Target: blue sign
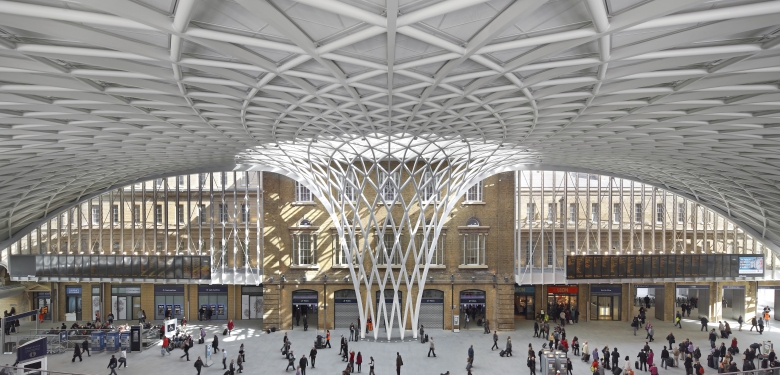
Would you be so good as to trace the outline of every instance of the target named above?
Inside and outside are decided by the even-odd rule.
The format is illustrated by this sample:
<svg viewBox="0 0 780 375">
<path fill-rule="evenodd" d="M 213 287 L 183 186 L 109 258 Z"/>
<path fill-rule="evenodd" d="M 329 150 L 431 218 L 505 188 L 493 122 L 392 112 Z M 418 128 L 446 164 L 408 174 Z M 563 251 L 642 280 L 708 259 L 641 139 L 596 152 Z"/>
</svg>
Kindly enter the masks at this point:
<svg viewBox="0 0 780 375">
<path fill-rule="evenodd" d="M 31 311 L 11 316 L 5 318 L 6 322 L 9 322 L 18 320 L 27 317 L 33 316 L 37 316 L 38 315 L 38 311 L 37 310 L 33 310 Z"/>
<path fill-rule="evenodd" d="M 198 292 L 201 293 L 220 293 L 224 294 L 228 293 L 227 286 L 225 285 L 202 285 L 198 287 Z"/>
<path fill-rule="evenodd" d="M 421 302 L 423 304 L 443 304 L 443 301 L 445 300 L 438 298 L 423 298 Z"/>
<path fill-rule="evenodd" d="M 292 302 L 295 303 L 302 303 L 306 304 L 317 303 L 318 301 L 318 296 L 315 294 L 307 294 L 305 295 L 301 294 L 299 295 L 293 295 L 292 298 Z"/>
<path fill-rule="evenodd" d="M 93 351 L 102 351 L 106 349 L 106 332 L 101 331 L 91 332 L 90 349 Z"/>
<path fill-rule="evenodd" d="M 723 288 L 724 289 L 740 290 L 744 290 L 746 286 L 742 285 L 724 285 Z"/>
<path fill-rule="evenodd" d="M 49 292 L 37 292 L 37 297 L 40 298 L 49 298 L 51 297 L 51 293 Z"/>
<path fill-rule="evenodd" d="M 106 338 L 105 349 L 111 351 L 118 351 L 119 349 L 120 342 L 119 337 L 119 332 L 117 331 L 113 331 L 115 332 L 110 332 L 106 333 Z"/>
<path fill-rule="evenodd" d="M 664 287 L 663 285 L 659 284 L 656 285 L 652 284 L 637 284 L 636 283 L 635 288 L 652 289 L 663 289 Z"/>
<path fill-rule="evenodd" d="M 760 285 L 759 284 L 758 289 L 765 289 L 776 290 L 780 290 L 780 285 Z"/>
<path fill-rule="evenodd" d="M 171 295 L 171 294 L 175 295 L 179 295 L 184 294 L 184 286 L 174 285 L 170 286 L 162 285 L 156 285 L 155 288 L 155 294 L 162 295 L 167 295 L 165 294 Z"/>
<path fill-rule="evenodd" d="M 45 337 L 39 339 L 28 342 L 18 347 L 17 354 L 17 361 L 21 363 L 33 360 L 47 355 L 47 341 Z"/>
<path fill-rule="evenodd" d="M 622 292 L 622 286 L 616 285 L 604 286 L 594 285 L 596 286 L 591 286 L 591 294 L 621 294 Z"/>
<path fill-rule="evenodd" d="M 709 289 L 709 285 L 688 284 L 680 284 L 682 285 L 677 285 L 677 288 L 680 289 Z"/>
<path fill-rule="evenodd" d="M 535 287 L 533 286 L 515 286 L 515 294 L 526 295 L 535 293 Z"/>
<path fill-rule="evenodd" d="M 355 304 L 357 303 L 357 299 L 355 298 L 334 298 L 334 303 L 340 303 L 338 304 L 344 303 Z"/>
<path fill-rule="evenodd" d="M 78 295 L 82 294 L 82 288 L 80 287 L 66 287 L 66 294 L 69 295 Z"/>
<path fill-rule="evenodd" d="M 61 343 L 64 343 L 68 341 L 68 334 L 67 330 L 63 331 L 60 331 L 59 335 L 59 339 Z"/>
</svg>

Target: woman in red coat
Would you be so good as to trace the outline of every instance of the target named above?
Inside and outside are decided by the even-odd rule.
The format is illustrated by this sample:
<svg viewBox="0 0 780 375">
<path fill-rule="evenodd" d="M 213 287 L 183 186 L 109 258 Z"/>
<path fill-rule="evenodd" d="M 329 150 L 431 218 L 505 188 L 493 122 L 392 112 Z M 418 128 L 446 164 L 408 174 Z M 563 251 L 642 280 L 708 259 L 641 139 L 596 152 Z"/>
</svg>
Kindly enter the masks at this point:
<svg viewBox="0 0 780 375">
<path fill-rule="evenodd" d="M 361 352 L 358 352 L 357 355 L 356 359 L 357 371 L 360 372 L 361 372 L 362 356 Z"/>
<path fill-rule="evenodd" d="M 230 321 L 227 324 L 228 331 L 228 335 L 229 337 L 234 327 L 234 324 L 232 320 L 228 320 Z"/>
</svg>

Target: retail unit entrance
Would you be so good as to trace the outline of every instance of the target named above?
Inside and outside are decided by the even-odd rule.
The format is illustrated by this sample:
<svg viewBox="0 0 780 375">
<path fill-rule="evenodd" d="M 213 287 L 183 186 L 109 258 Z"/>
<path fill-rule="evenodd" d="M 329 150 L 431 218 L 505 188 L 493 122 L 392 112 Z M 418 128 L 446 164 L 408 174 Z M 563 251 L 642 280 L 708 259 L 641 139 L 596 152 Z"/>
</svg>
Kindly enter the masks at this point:
<svg viewBox="0 0 780 375">
<path fill-rule="evenodd" d="M 710 306 L 709 293 L 709 285 L 701 284 L 678 284 L 676 287 L 676 310 L 679 311 L 684 310 L 684 316 L 693 319 L 698 319 L 702 316 L 706 316 L 709 317 L 709 311 L 708 306 Z"/>
<path fill-rule="evenodd" d="M 297 326 L 306 328 L 306 324 L 308 324 L 308 329 L 318 329 L 318 295 L 316 291 L 312 290 L 299 290 L 292 293 L 293 324 Z"/>
<path fill-rule="evenodd" d="M 479 290 L 465 290 L 460 293 L 460 312 L 461 316 L 460 325 L 461 329 L 476 329 L 477 327 L 482 325 L 486 315 L 486 295 L 485 291 Z M 466 315 L 468 315 L 470 322 L 466 325 Z"/>
<path fill-rule="evenodd" d="M 595 320 L 612 320 L 617 321 L 621 320 L 621 306 L 622 286 L 617 285 L 592 285 L 591 288 L 590 315 L 590 319 Z"/>
</svg>

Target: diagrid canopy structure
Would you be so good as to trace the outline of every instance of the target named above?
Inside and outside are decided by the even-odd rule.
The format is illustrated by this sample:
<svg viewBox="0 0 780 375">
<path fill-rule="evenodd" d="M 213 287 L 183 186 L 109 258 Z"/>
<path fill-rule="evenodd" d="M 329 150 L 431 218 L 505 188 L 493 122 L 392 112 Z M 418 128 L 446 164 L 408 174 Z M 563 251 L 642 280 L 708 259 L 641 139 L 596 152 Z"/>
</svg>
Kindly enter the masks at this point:
<svg viewBox="0 0 780 375">
<path fill-rule="evenodd" d="M 343 180 L 352 173 L 372 173 L 375 164 L 443 163 L 460 171 L 458 188 L 496 171 L 529 168 L 593 171 L 643 181 L 696 200 L 722 213 L 776 250 L 780 248 L 780 26 L 780 1 L 704 0 L 258 0 L 214 1 L 179 0 L 41 0 L 33 1 L 0 1 L 0 249 L 64 207 L 109 188 L 145 178 L 201 170 L 263 166 L 302 180 L 325 200 L 333 198 L 332 163 L 355 164 L 337 173 Z"/>
</svg>

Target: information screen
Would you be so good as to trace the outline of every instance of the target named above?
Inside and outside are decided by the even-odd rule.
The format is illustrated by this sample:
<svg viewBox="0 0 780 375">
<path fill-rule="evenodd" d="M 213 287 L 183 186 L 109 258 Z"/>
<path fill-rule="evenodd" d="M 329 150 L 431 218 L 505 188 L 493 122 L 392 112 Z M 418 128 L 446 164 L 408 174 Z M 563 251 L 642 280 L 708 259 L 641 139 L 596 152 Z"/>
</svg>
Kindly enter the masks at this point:
<svg viewBox="0 0 780 375">
<path fill-rule="evenodd" d="M 739 266 L 738 271 L 739 275 L 764 275 L 764 256 L 757 256 L 753 255 L 749 256 L 744 255 L 740 255 L 738 258 Z"/>
<path fill-rule="evenodd" d="M 567 257 L 567 279 L 608 279 L 631 278 L 697 278 L 701 277 L 730 278 L 741 276 L 763 276 L 765 267 L 764 255 L 714 254 L 703 255 L 699 254 L 684 254 L 680 255 L 578 255 Z"/>
</svg>

